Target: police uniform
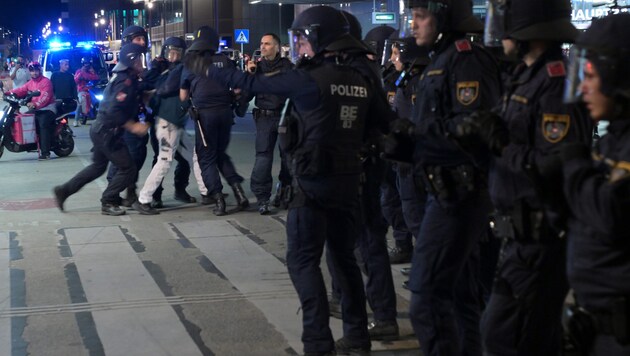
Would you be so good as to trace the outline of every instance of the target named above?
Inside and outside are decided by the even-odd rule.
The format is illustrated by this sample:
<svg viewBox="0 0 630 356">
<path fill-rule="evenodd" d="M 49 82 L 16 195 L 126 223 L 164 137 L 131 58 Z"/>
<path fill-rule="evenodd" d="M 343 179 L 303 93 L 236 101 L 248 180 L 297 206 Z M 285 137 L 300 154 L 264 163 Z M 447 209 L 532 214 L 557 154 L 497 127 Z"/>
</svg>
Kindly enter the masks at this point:
<svg viewBox="0 0 630 356">
<path fill-rule="evenodd" d="M 423 180 L 428 193 L 424 216 L 414 250 L 409 286 L 412 292 L 410 314 L 413 327 L 425 355 L 481 354 L 479 327 L 480 307 L 478 297 L 478 240 L 484 235 L 491 206 L 486 185 L 485 164 L 489 157 L 485 155 L 476 155 L 463 149 L 453 138 L 457 123 L 476 110 L 493 107 L 499 99 L 500 82 L 498 68 L 494 60 L 485 50 L 463 38 L 447 35 L 435 45 L 430 64 L 425 69 L 419 81 L 413 115 L 417 138 L 414 154 L 415 174 Z"/>
<path fill-rule="evenodd" d="M 534 176 L 531 170 L 556 148 L 566 142 L 576 141 L 588 135 L 585 131 L 585 117 L 579 110 L 567 108 L 562 102 L 566 70 L 560 46 L 552 46 L 529 67 L 523 63 L 516 67 L 503 97 L 501 114 L 509 129 L 511 142 L 494 161 L 489 176 L 491 198 L 497 210 L 494 215 L 495 236 L 504 240 L 491 297 L 483 317 L 482 328 L 485 349 L 491 355 L 529 354 L 544 355 L 556 355 L 560 353 L 562 336 L 560 317 L 568 286 L 565 269 L 565 240 L 561 236 L 562 225 L 558 226 L 557 216 L 561 211 L 549 201 L 549 195 L 544 195 L 544 181 Z"/>
<path fill-rule="evenodd" d="M 276 145 L 278 134 L 278 126 L 282 110 L 286 101 L 286 97 L 265 93 L 258 93 L 255 98 L 255 104 L 256 108 L 253 111 L 253 115 L 256 126 L 256 139 L 255 143 L 256 157 L 251 176 L 250 188 L 252 192 L 256 197 L 259 203 L 269 202 L 271 195 L 273 180 L 271 173 L 273 160 L 274 148 Z M 263 59 L 257 63 L 257 68 L 256 75 L 265 75 L 268 73 L 290 69 L 294 66 L 289 60 L 277 54 L 276 58 L 272 60 Z M 280 187 L 288 187 L 292 181 L 281 152 L 281 161 L 279 177 L 279 183 Z"/>
<path fill-rule="evenodd" d="M 62 202 L 69 196 L 80 190 L 83 186 L 101 176 L 106 171 L 109 161 L 118 167 L 117 173 L 112 177 L 102 195 L 101 202 L 104 209 L 108 206 L 119 206 L 121 202 L 120 193 L 137 180 L 137 172 L 135 164 L 130 155 L 129 150 L 122 137 L 125 130 L 122 126 L 137 116 L 138 106 L 138 81 L 136 76 L 130 76 L 126 71 L 117 72 L 104 90 L 104 97 L 100 105 L 97 117 L 90 129 L 90 137 L 94 146 L 92 160 L 92 164 L 86 167 L 66 183 L 58 187 L 55 192 L 59 201 L 59 196 L 63 197 Z"/>
<path fill-rule="evenodd" d="M 630 42 L 626 34 L 630 29 L 630 14 L 625 13 L 607 16 L 597 20 L 576 40 L 575 50 L 582 55 L 576 56 L 570 78 L 584 78 L 577 97 L 587 103 L 595 119 L 609 121 L 607 132 L 597 143 L 591 153 L 588 146 L 567 146 L 561 151 L 562 158 L 563 188 L 570 210 L 568 229 L 567 272 L 570 285 L 573 289 L 578 308 L 571 308 L 572 314 L 568 324 L 570 333 L 580 352 L 596 356 L 615 356 L 630 355 L 630 138 L 630 69 L 627 65 L 630 51 Z M 607 100 L 602 105 L 602 96 Z"/>
<path fill-rule="evenodd" d="M 193 105 L 199 114 L 198 122 L 195 126 L 195 147 L 203 180 L 208 190 L 208 195 L 214 196 L 222 192 L 221 174 L 230 185 L 242 183 L 244 179 L 236 171 L 231 159 L 226 152 L 231 136 L 231 129 L 234 122 L 234 115 L 232 109 L 234 97 L 228 87 L 206 77 L 196 76 L 184 68 L 181 87 L 190 91 Z M 234 64 L 225 55 L 218 53 L 211 56 L 212 65 L 218 68 L 234 68 Z"/>
</svg>

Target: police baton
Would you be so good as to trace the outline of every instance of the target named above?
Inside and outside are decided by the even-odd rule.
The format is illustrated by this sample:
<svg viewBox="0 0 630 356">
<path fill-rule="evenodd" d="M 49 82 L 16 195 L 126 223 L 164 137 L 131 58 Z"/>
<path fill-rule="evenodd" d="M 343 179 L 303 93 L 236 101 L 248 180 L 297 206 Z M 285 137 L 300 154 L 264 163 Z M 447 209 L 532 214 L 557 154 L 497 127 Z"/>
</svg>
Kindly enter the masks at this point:
<svg viewBox="0 0 630 356">
<path fill-rule="evenodd" d="M 195 120 L 199 129 L 200 135 L 201 136 L 204 147 L 207 147 L 207 143 L 205 139 L 204 133 L 199 121 L 200 120 Z"/>
</svg>

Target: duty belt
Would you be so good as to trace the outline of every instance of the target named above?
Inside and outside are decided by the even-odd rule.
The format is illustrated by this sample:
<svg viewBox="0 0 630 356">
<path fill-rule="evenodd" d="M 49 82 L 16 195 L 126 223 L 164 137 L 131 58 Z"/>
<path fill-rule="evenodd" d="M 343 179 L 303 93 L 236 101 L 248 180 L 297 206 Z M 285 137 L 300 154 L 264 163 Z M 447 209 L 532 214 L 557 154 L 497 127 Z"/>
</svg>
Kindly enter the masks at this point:
<svg viewBox="0 0 630 356">
<path fill-rule="evenodd" d="M 502 239 L 505 238 L 525 242 L 544 242 L 559 239 L 561 236 L 552 229 L 546 219 L 544 212 L 540 210 L 529 209 L 521 204 L 517 204 L 515 208 L 509 212 L 503 211 L 495 211 L 492 215 L 490 226 L 493 232 L 494 237 Z"/>
<path fill-rule="evenodd" d="M 266 117 L 275 116 L 279 116 L 281 115 L 281 111 L 279 110 L 272 110 L 262 109 L 256 108 L 255 110 L 257 111 L 258 115 L 263 116 L 268 116 Z"/>
</svg>

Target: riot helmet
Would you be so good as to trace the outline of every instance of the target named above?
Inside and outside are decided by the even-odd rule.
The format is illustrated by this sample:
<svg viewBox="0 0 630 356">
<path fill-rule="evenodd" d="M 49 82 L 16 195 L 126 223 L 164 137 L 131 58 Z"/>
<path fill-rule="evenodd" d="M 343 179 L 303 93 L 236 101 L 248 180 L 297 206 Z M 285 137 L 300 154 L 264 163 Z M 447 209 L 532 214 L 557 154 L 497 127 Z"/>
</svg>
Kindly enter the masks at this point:
<svg viewBox="0 0 630 356">
<path fill-rule="evenodd" d="M 89 65 L 91 66 L 93 62 L 91 57 L 82 57 L 81 60 L 81 65 L 84 66 Z"/>
<path fill-rule="evenodd" d="M 590 27 L 578 37 L 571 51 L 571 56 L 567 79 L 567 85 L 565 93 L 565 102 L 576 102 L 583 94 L 580 90 L 584 72 L 594 67 L 599 75 L 600 79 L 600 92 L 607 97 L 615 99 L 617 105 L 627 105 L 630 98 L 630 67 L 627 63 L 630 59 L 630 39 L 627 35 L 630 31 L 630 14 L 626 13 L 610 15 L 600 19 L 594 19 Z"/>
<path fill-rule="evenodd" d="M 136 25 L 133 25 L 126 28 L 123 32 L 121 38 L 122 38 L 121 43 L 123 46 L 127 44 L 132 43 L 134 38 L 139 37 L 143 37 L 145 44 L 144 43 L 145 52 L 149 45 L 149 41 L 148 34 L 144 28 Z"/>
<path fill-rule="evenodd" d="M 183 55 L 183 53 L 186 49 L 186 41 L 179 37 L 168 37 L 165 41 L 162 47 L 160 57 L 165 58 L 163 59 L 168 59 L 169 53 L 171 51 L 175 51 L 180 53 L 180 59 Z"/>
<path fill-rule="evenodd" d="M 347 18 L 340 11 L 328 6 L 314 6 L 305 10 L 297 16 L 288 32 L 289 32 L 291 51 L 291 58 L 296 63 L 302 59 L 307 58 L 312 58 L 321 54 L 326 51 L 334 51 L 352 48 L 357 48 L 368 49 L 365 45 L 350 35 L 350 25 Z"/>
<path fill-rule="evenodd" d="M 386 25 L 382 25 L 376 27 L 369 31 L 365 36 L 364 41 L 367 46 L 377 55 L 376 61 L 381 63 L 383 65 L 382 59 L 389 60 L 389 55 L 385 58 L 384 54 L 385 50 L 385 41 L 390 37 L 392 33 L 397 31 L 393 28 Z"/>
<path fill-rule="evenodd" d="M 362 38 L 362 27 L 358 19 L 352 14 L 346 11 L 342 10 L 340 10 L 342 14 L 346 19 L 349 25 L 349 33 L 356 39 L 361 40 Z"/>
<path fill-rule="evenodd" d="M 195 39 L 192 44 L 187 51 L 198 52 L 209 51 L 215 53 L 219 50 L 219 38 L 218 34 L 215 29 L 209 26 L 202 26 L 196 31 Z"/>
<path fill-rule="evenodd" d="M 112 70 L 113 72 L 117 72 L 124 71 L 128 69 L 136 69 L 139 67 L 145 67 L 143 62 L 145 59 L 144 55 L 145 51 L 144 47 L 140 45 L 132 43 L 129 43 L 124 45 L 121 49 L 119 54 L 119 58 L 118 62 Z"/>
<path fill-rule="evenodd" d="M 438 34 L 451 33 L 481 33 L 484 28 L 483 24 L 478 18 L 473 15 L 472 8 L 472 2 L 469 0 L 403 0 L 405 7 L 400 16 L 400 38 L 412 37 L 413 13 L 413 9 L 424 9 L 435 17 L 436 21 L 436 27 Z"/>
<path fill-rule="evenodd" d="M 574 41 L 578 34 L 578 30 L 571 24 L 571 5 L 570 0 L 490 0 L 486 20 L 486 29 L 484 41 L 487 45 L 499 45 L 502 39 L 509 38 L 519 41 L 543 40 L 570 43 Z"/>
</svg>

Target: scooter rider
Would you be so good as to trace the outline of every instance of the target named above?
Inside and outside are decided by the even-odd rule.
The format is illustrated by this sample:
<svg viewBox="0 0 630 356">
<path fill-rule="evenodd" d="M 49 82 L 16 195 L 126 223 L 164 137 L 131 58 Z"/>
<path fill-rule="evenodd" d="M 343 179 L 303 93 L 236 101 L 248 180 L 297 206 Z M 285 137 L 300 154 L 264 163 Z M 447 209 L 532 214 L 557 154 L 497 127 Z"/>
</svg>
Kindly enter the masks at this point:
<svg viewBox="0 0 630 356">
<path fill-rule="evenodd" d="M 34 98 L 27 104 L 28 108 L 35 111 L 35 119 L 38 125 L 39 145 L 40 152 L 39 156 L 39 160 L 46 160 L 50 159 L 50 150 L 54 133 L 56 108 L 53 86 L 51 81 L 42 75 L 41 70 L 41 65 L 37 62 L 32 62 L 27 66 L 32 78 L 27 83 L 20 87 L 9 92 L 23 98 L 30 91 L 39 91 L 40 95 Z"/>
<path fill-rule="evenodd" d="M 138 106 L 138 75 L 143 69 L 141 58 L 144 54 L 144 47 L 134 44 L 127 44 L 120 50 L 120 60 L 112 70 L 115 74 L 108 84 L 104 91 L 104 98 L 99 107 L 97 117 L 90 129 L 90 137 L 94 146 L 92 164 L 85 168 L 66 183 L 54 188 L 54 194 L 59 210 L 64 211 L 64 203 L 67 198 L 78 191 L 88 183 L 96 179 L 105 172 L 109 163 L 115 164 L 118 168 L 116 175 L 110 180 L 107 187 L 103 192 L 101 200 L 101 214 L 115 216 L 125 214 L 125 210 L 120 208 L 121 199 L 119 194 L 136 180 L 137 171 L 126 144 L 122 138 L 123 132 L 130 132 L 135 135 L 147 135 L 148 125 L 136 121 Z"/>
<path fill-rule="evenodd" d="M 91 106 L 91 100 L 89 92 L 90 87 L 89 82 L 99 79 L 99 76 L 92 66 L 92 59 L 88 57 L 83 57 L 81 60 L 82 67 L 75 72 L 74 79 L 77 85 L 78 99 L 79 105 L 76 111 L 73 126 L 76 127 L 80 125 L 80 123 L 85 123 Z"/>
</svg>

